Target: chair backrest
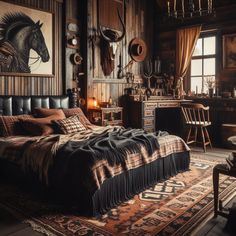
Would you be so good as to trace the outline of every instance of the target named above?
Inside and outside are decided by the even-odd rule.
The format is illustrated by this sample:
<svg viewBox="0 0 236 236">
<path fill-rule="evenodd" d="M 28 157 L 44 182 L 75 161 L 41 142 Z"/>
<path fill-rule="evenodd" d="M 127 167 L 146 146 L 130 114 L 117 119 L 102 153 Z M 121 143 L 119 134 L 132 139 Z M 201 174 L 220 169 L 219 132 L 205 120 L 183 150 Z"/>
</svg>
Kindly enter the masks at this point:
<svg viewBox="0 0 236 236">
<path fill-rule="evenodd" d="M 193 103 L 185 103 L 187 104 L 182 104 L 181 107 L 186 123 L 187 124 L 203 125 L 207 125 L 210 123 L 209 110 L 209 106 L 206 107 L 201 104 Z"/>
</svg>

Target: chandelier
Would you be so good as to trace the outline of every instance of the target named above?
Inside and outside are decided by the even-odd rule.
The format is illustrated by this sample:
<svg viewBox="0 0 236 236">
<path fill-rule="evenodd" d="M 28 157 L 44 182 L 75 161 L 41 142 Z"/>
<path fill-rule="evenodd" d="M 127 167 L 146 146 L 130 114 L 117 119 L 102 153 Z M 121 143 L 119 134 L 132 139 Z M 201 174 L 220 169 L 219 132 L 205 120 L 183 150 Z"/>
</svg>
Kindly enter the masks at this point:
<svg viewBox="0 0 236 236">
<path fill-rule="evenodd" d="M 167 3 L 167 10 L 168 18 L 185 19 L 190 19 L 196 17 L 200 17 L 205 16 L 212 15 L 216 12 L 214 12 L 213 4 L 213 0 L 195 0 L 197 1 L 191 0 L 168 0 Z"/>
</svg>

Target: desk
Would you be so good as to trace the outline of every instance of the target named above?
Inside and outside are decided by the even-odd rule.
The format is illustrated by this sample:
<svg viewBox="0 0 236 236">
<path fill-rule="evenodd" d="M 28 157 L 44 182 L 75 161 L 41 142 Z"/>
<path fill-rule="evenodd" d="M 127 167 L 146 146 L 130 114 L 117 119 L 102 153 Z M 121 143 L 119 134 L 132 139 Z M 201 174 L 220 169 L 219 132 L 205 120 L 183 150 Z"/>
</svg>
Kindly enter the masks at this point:
<svg viewBox="0 0 236 236">
<path fill-rule="evenodd" d="M 192 102 L 189 100 L 180 100 L 168 99 L 170 100 L 165 99 L 161 99 L 159 100 L 155 100 L 139 101 L 129 100 L 126 109 L 126 111 L 128 115 L 128 121 L 126 125 L 127 126 L 134 128 L 142 128 L 146 131 L 149 132 L 153 132 L 157 130 L 157 129 L 164 130 L 165 130 L 165 127 L 161 127 L 161 125 L 158 121 L 158 118 L 160 118 L 161 109 L 167 109 L 169 112 L 171 108 L 174 114 L 165 116 L 165 120 L 169 125 L 169 126 L 173 125 L 178 127 L 178 129 L 181 129 L 181 125 L 182 121 L 180 120 L 179 120 L 181 116 L 181 112 L 180 107 L 181 103 Z M 177 121 L 178 125 L 173 124 Z M 172 127 L 175 128 L 177 127 Z"/>
</svg>

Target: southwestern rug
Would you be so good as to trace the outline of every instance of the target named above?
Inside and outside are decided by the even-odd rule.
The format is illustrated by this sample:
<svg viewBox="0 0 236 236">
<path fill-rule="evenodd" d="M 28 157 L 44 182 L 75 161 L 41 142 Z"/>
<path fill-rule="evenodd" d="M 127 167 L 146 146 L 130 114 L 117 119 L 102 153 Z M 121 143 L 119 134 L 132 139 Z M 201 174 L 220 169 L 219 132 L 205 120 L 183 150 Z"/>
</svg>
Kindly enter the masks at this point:
<svg viewBox="0 0 236 236">
<path fill-rule="evenodd" d="M 213 167 L 217 161 L 210 161 L 202 158 L 197 155 L 192 155 L 190 171 L 182 173 L 166 181 L 160 183 L 136 196 L 132 199 L 111 210 L 106 214 L 96 218 L 83 217 L 67 212 L 58 206 L 46 203 L 40 200 L 31 194 L 16 187 L 2 184 L 0 186 L 0 204 L 13 214 L 31 225 L 37 231 L 50 235 L 143 235 L 175 236 L 190 235 L 213 211 L 212 171 Z M 236 183 L 235 178 L 224 176 L 220 176 L 220 189 L 221 197 L 226 198 L 233 195 L 235 191 Z"/>
</svg>

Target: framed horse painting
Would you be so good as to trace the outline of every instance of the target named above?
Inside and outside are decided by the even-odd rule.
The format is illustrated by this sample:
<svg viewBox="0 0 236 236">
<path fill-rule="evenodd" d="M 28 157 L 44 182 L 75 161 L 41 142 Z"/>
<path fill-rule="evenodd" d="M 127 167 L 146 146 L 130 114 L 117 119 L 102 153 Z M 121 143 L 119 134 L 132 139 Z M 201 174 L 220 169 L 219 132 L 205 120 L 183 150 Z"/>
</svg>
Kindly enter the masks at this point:
<svg viewBox="0 0 236 236">
<path fill-rule="evenodd" d="M 54 73 L 53 68 L 54 61 L 53 48 L 53 15 L 52 13 L 30 8 L 24 6 L 12 4 L 4 1 L 0 1 L 0 75 L 44 76 L 53 76 Z"/>
</svg>

